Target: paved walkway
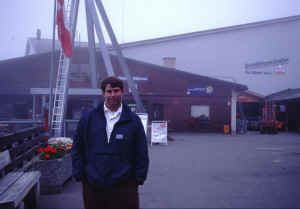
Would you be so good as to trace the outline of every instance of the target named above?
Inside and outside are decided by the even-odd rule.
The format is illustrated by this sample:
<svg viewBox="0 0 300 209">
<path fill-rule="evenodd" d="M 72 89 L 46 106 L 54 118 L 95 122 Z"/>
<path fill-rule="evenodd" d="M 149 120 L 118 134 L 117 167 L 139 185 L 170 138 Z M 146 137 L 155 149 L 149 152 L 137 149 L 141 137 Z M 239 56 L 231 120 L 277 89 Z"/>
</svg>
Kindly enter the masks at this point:
<svg viewBox="0 0 300 209">
<path fill-rule="evenodd" d="M 150 152 L 150 167 L 148 179 L 144 186 L 140 188 L 140 200 L 142 208 L 259 208 L 300 208 L 300 134 L 280 133 L 276 135 L 262 135 L 257 132 L 252 132 L 245 135 L 227 136 L 220 134 L 193 134 L 189 133 L 171 134 L 175 141 L 169 142 L 169 145 L 155 145 L 149 148 Z M 54 195 L 40 195 L 39 209 L 76 209 L 83 208 L 80 183 L 68 181 L 62 194 Z"/>
</svg>

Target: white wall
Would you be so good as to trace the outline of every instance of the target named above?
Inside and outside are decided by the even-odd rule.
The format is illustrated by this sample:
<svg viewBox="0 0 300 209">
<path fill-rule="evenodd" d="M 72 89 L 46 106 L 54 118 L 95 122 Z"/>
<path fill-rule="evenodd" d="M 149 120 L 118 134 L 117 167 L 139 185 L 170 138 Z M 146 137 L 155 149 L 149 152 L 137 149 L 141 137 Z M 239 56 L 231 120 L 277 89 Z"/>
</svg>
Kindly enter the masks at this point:
<svg viewBox="0 0 300 209">
<path fill-rule="evenodd" d="M 182 70 L 203 75 L 216 77 L 221 79 L 227 77 L 232 78 L 239 83 L 247 85 L 250 90 L 266 95 L 288 88 L 300 88 L 300 20 L 242 29 L 199 36 L 191 38 L 175 40 L 156 44 L 140 46 L 122 49 L 125 56 L 152 63 L 162 65 L 163 61 L 162 58 L 167 56 L 172 57 L 176 57 L 176 68 Z M 289 64 L 281 66 L 287 71 L 285 75 L 253 75 L 245 73 L 245 64 L 254 63 L 261 61 L 270 61 L 282 58 L 289 58 Z M 276 67 L 271 67 L 272 72 Z"/>
</svg>

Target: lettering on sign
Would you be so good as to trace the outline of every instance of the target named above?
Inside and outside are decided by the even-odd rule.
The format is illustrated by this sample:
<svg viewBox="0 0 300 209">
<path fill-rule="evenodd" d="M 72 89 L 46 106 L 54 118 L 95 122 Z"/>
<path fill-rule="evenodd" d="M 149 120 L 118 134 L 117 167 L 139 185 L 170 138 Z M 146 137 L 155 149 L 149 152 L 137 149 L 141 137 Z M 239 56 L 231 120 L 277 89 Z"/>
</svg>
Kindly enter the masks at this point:
<svg viewBox="0 0 300 209">
<path fill-rule="evenodd" d="M 251 75 L 285 75 L 287 70 L 287 66 L 289 63 L 289 58 L 283 58 L 279 59 L 276 59 L 268 61 L 260 61 L 253 63 L 249 63 L 245 64 L 245 73 Z"/>
</svg>

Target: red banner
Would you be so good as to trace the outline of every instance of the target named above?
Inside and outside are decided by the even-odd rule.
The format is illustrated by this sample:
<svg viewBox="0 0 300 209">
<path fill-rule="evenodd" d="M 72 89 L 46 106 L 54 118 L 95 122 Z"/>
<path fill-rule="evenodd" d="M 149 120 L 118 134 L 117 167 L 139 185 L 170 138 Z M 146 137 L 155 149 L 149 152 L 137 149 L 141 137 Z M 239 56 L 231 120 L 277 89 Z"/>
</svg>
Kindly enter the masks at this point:
<svg viewBox="0 0 300 209">
<path fill-rule="evenodd" d="M 58 0 L 57 15 L 57 19 L 56 23 L 58 26 L 58 37 L 61 43 L 62 49 L 63 49 L 65 54 L 67 57 L 71 57 L 72 55 L 72 45 L 70 32 L 68 30 L 65 26 L 64 19 L 64 0 Z"/>
</svg>

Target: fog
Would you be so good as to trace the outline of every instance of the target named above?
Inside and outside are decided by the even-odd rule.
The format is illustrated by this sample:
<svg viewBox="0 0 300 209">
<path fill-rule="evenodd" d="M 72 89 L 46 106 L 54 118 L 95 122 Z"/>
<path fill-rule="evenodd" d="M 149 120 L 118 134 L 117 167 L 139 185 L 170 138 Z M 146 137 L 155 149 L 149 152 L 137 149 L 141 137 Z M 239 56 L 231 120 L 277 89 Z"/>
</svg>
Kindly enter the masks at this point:
<svg viewBox="0 0 300 209">
<path fill-rule="evenodd" d="M 120 43 L 142 40 L 210 29 L 271 19 L 296 15 L 300 13 L 300 2 L 295 0 L 233 0 L 162 0 L 102 0 L 113 26 L 115 32 Z M 1 32 L 0 37 L 1 42 L 0 55 L 0 60 L 3 60 L 24 55 L 26 42 L 27 38 L 36 36 L 36 31 L 39 27 L 42 32 L 42 38 L 52 38 L 53 10 L 53 0 L 31 0 L 21 1 L 13 0 L 11 1 L 2 1 L 0 9 Z M 85 20 L 85 11 L 83 1 L 81 2 L 78 21 L 77 38 L 83 41 L 87 40 Z"/>
<path fill-rule="evenodd" d="M 0 162 L 1 182 L 0 208 L 6 197 L 20 199 L 20 208 L 25 208 L 37 198 L 37 209 L 83 208 L 82 183 L 71 180 L 72 171 L 70 150 L 72 146 L 76 157 L 98 155 L 87 165 L 82 165 L 85 160 L 79 163 L 87 180 L 100 178 L 105 183 L 110 182 L 110 173 L 123 173 L 112 178 L 121 182 L 130 176 L 135 187 L 141 175 L 136 170 L 147 166 L 135 162 L 146 158 L 148 148 L 150 163 L 148 176 L 144 184 L 138 187 L 140 208 L 300 208 L 299 174 L 300 92 L 300 0 L 102 0 L 124 56 L 119 56 L 101 22 L 108 54 L 98 46 L 94 54 L 88 49 L 84 0 L 80 1 L 78 21 L 71 59 L 64 60 L 66 68 L 60 68 L 61 51 L 52 52 L 53 0 L 3 0 L 0 9 L 1 32 L 0 37 Z M 17 178 L 21 175 L 25 176 L 33 170 L 38 170 L 42 173 L 35 172 L 35 177 L 23 179 L 26 184 L 14 186 L 22 181 L 9 179 L 10 185 L 3 184 L 9 178 Z M 47 141 L 49 137 L 69 137 L 56 144 L 59 152 Z M 114 74 L 118 81 L 101 87 L 101 83 L 109 74 Z M 52 78 L 53 84 L 55 98 L 51 99 L 49 86 Z M 59 72 L 69 69 L 67 80 L 64 76 L 58 78 Z M 31 195 L 22 202 L 19 197 L 29 191 Z M 12 172 L 26 169 L 26 173 L 21 172 L 10 176 Z M 91 147 L 90 155 L 81 153 Z M 110 116 L 116 125 L 106 122 Z M 56 50 L 60 47 L 56 33 Z M 108 161 L 114 168 L 104 166 Z M 95 170 L 93 177 L 86 175 Z M 38 182 L 39 189 L 32 186 Z M 126 163 L 126 169 L 122 168 L 121 164 Z M 120 201 L 117 195 L 113 200 Z M 52 159 L 48 165 L 46 159 Z M 95 161 L 98 167 L 92 167 Z M 87 125 L 80 127 L 87 120 Z M 13 195 L 6 195 L 12 191 Z"/>
<path fill-rule="evenodd" d="M 299 55 L 297 46 L 299 42 L 299 23 L 297 19 L 300 12 L 300 2 L 292 0 L 246 0 L 242 2 L 237 0 L 190 0 L 184 1 L 166 0 L 162 1 L 132 0 L 104 0 L 103 3 L 119 43 L 124 45 L 123 53 L 128 59 L 129 68 L 133 77 L 137 77 L 136 85 L 141 94 L 160 94 L 189 95 L 194 93 L 208 95 L 206 90 L 218 97 L 226 98 L 223 102 L 228 104 L 232 102 L 231 90 L 226 88 L 219 90 L 219 86 L 235 86 L 240 91 L 249 90 L 261 97 L 290 88 L 299 88 Z M 47 89 L 49 85 L 51 61 L 50 56 L 53 20 L 53 1 L 27 0 L 29 1 L 6 1 L 2 3 L 0 15 L 2 28 L 0 38 L 1 42 L 0 55 L 1 89 L 8 95 L 6 88 L 17 89 L 17 94 L 28 93 L 40 88 Z M 97 53 L 97 68 L 95 73 L 88 64 L 87 48 L 78 50 L 74 48 L 74 57 L 71 69 L 70 78 L 71 88 L 92 88 L 91 83 L 98 83 L 98 79 L 107 76 L 101 53 Z M 80 1 L 78 21 L 75 38 L 77 42 L 87 42 L 84 1 Z M 49 101 L 43 96 L 39 95 L 31 103 L 31 98 L 21 99 L 20 104 L 32 103 L 29 112 L 21 117 L 35 117 L 33 103 L 37 99 L 40 104 L 37 108 L 40 115 L 44 114 L 43 109 Z M 36 45 L 32 42 L 27 42 L 29 38 L 35 39 L 37 29 L 41 30 L 41 43 L 47 39 L 47 43 Z M 124 72 L 120 69 L 116 56 L 112 60 L 115 72 L 124 79 Z M 169 76 L 173 77 L 178 82 L 178 86 L 170 86 L 162 80 Z M 31 49 L 30 53 L 36 56 L 24 57 L 26 47 Z M 103 26 L 106 44 L 111 42 Z M 148 40 L 152 40 L 154 44 L 142 45 Z M 181 74 L 186 76 L 185 81 L 179 79 Z M 126 94 L 131 95 L 130 89 L 126 86 Z M 166 77 L 155 75 L 161 71 Z M 70 110 L 69 114 L 72 118 L 75 113 Z M 11 101 L 7 100 L 5 105 L 10 106 Z M 199 39 L 193 37 L 193 34 L 198 34 Z M 179 37 L 189 37 L 182 41 Z M 56 54 L 56 66 L 58 62 L 58 54 Z M 177 102 L 178 98 L 174 98 L 173 104 Z M 170 37 L 175 37 L 175 41 L 171 41 Z M 159 40 L 168 40 L 160 43 Z M 171 72 L 170 68 L 177 69 Z M 172 114 L 164 112 L 161 114 Z M 48 54 L 38 54 L 44 52 Z"/>
</svg>

